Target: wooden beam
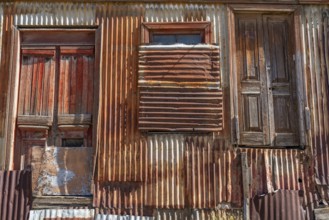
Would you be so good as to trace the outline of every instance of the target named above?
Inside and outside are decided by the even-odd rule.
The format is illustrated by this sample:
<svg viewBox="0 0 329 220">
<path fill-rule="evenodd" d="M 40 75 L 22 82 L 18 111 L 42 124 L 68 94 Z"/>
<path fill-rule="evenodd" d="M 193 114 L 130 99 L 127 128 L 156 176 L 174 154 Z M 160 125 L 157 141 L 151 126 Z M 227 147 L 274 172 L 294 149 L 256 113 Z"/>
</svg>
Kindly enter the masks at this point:
<svg viewBox="0 0 329 220">
<path fill-rule="evenodd" d="M 248 166 L 247 153 L 243 152 L 242 151 L 241 156 L 242 172 L 243 192 L 243 196 L 244 200 L 243 204 L 244 210 L 243 219 L 245 220 L 249 220 L 250 218 L 250 200 L 249 196 L 250 186 L 250 170 Z"/>
</svg>

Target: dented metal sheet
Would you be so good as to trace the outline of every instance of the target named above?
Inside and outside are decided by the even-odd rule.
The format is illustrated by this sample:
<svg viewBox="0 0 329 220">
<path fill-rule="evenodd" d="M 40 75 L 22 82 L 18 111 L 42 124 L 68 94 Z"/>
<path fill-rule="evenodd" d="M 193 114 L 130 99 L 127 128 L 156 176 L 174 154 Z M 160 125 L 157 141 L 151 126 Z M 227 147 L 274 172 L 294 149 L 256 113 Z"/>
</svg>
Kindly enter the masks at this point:
<svg viewBox="0 0 329 220">
<path fill-rule="evenodd" d="M 15 220 L 17 219 L 22 220 L 27 220 L 29 214 L 31 202 L 31 172 L 24 170 L 22 171 L 0 171 L 0 220 Z"/>
<path fill-rule="evenodd" d="M 251 219 L 256 220 L 264 220 L 262 219 L 271 220 L 279 219 L 282 220 L 301 220 L 305 219 L 305 211 L 302 206 L 300 199 L 299 192 L 295 190 L 279 190 L 269 194 L 256 196 L 252 199 L 251 204 Z"/>
<path fill-rule="evenodd" d="M 83 147 L 70 148 L 60 147 L 49 147 L 43 148 L 37 147 L 33 147 L 32 152 L 32 180 L 33 194 L 39 196 L 62 195 L 91 195 L 92 170 L 93 148 Z"/>
<path fill-rule="evenodd" d="M 45 209 L 43 210 L 31 210 L 30 212 L 30 216 L 29 220 L 93 220 L 95 215 L 95 210 L 93 209 Z"/>
</svg>

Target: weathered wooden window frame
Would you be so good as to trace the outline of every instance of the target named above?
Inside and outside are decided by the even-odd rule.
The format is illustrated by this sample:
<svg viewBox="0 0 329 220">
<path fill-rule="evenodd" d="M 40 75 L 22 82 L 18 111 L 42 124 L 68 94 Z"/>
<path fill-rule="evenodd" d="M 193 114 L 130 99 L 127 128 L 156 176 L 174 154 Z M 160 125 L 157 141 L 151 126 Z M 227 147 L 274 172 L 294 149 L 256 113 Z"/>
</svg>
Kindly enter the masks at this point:
<svg viewBox="0 0 329 220">
<path fill-rule="evenodd" d="M 72 33 L 82 31 L 94 32 L 94 42 L 93 44 L 95 48 L 95 65 L 94 72 L 95 76 L 94 85 L 94 98 L 93 111 L 94 117 L 92 133 L 92 147 L 96 147 L 97 139 L 98 105 L 99 92 L 97 86 L 100 80 L 100 53 L 101 43 L 100 39 L 101 33 L 101 26 L 83 26 L 81 27 L 77 26 L 73 28 L 71 27 L 63 27 L 57 28 L 46 26 L 11 26 L 12 32 L 11 37 L 13 42 L 9 56 L 10 56 L 10 63 L 8 87 L 8 97 L 6 105 L 6 112 L 4 140 L 3 144 L 6 146 L 5 151 L 6 159 L 4 169 L 13 169 L 15 165 L 14 162 L 14 147 L 17 112 L 18 103 L 19 83 L 21 49 L 22 33 L 46 31 L 51 32 L 67 32 Z M 39 35 L 39 39 L 45 39 L 43 35 Z M 57 37 L 49 37 L 55 39 Z M 74 45 L 74 43 L 70 44 L 68 45 Z"/>
<path fill-rule="evenodd" d="M 229 57 L 230 77 L 230 86 L 231 100 L 230 100 L 232 124 L 231 129 L 231 139 L 232 143 L 238 146 L 240 133 L 239 132 L 238 102 L 237 73 L 236 47 L 235 42 L 236 37 L 235 34 L 235 15 L 242 12 L 247 13 L 257 13 L 262 12 L 267 13 L 281 13 L 288 14 L 292 13 L 293 18 L 294 32 L 293 40 L 295 41 L 294 54 L 296 76 L 296 82 L 298 101 L 297 106 L 298 104 L 299 137 L 300 143 L 299 147 L 302 148 L 309 142 L 306 132 L 311 128 L 304 122 L 307 121 L 307 111 L 304 102 L 306 95 L 305 89 L 306 85 L 305 79 L 306 77 L 302 66 L 302 45 L 300 37 L 301 29 L 300 31 L 301 21 L 301 7 L 293 5 L 271 5 L 257 4 L 253 5 L 247 4 L 233 4 L 228 6 L 228 23 L 229 31 L 228 35 L 229 41 L 229 49 L 230 53 Z M 281 148 L 275 146 L 267 145 L 262 147 Z M 247 146 L 251 148 L 255 146 Z"/>
<path fill-rule="evenodd" d="M 162 23 L 156 22 L 144 22 L 142 25 L 142 34 L 141 43 L 144 44 L 148 44 L 152 42 L 152 38 L 153 34 L 181 34 L 200 33 L 202 38 L 203 43 L 209 44 L 212 42 L 211 37 L 211 22 L 166 22 Z"/>
</svg>

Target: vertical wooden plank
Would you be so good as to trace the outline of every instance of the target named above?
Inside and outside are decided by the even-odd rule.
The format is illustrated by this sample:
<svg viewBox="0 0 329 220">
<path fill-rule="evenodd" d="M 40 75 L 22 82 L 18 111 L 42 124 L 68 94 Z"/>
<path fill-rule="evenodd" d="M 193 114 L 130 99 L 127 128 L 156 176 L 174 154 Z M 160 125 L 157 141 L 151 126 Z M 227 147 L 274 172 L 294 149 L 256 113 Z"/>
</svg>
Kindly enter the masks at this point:
<svg viewBox="0 0 329 220">
<path fill-rule="evenodd" d="M 45 59 L 46 58 L 42 57 L 38 59 L 39 67 L 38 78 L 38 82 L 37 88 L 38 86 L 37 92 L 36 103 L 37 103 L 36 107 L 36 111 L 35 113 L 36 115 L 40 115 L 41 113 L 42 101 L 43 95 L 47 95 L 42 93 L 43 91 L 43 83 L 42 83 L 44 79 L 44 65 Z"/>
<path fill-rule="evenodd" d="M 88 89 L 88 85 L 93 82 L 90 82 L 89 79 L 90 68 L 89 66 L 88 57 L 84 56 L 82 58 L 82 76 L 81 74 L 82 81 L 82 85 L 81 90 L 82 88 L 81 94 L 82 101 L 81 99 L 81 113 L 87 113 L 88 99 L 89 90 Z M 93 93 L 89 94 L 92 95 Z"/>
<path fill-rule="evenodd" d="M 69 114 L 74 114 L 76 109 L 77 101 L 76 103 L 77 89 L 77 58 L 74 56 L 70 56 L 70 70 L 72 70 L 68 73 L 69 75 L 70 82 L 70 86 L 69 105 Z"/>
<path fill-rule="evenodd" d="M 64 101 L 65 87 L 66 83 L 65 78 L 65 71 L 67 67 L 66 68 L 67 63 L 64 57 L 65 56 L 60 56 L 60 67 L 59 74 L 58 97 L 58 114 L 63 114 L 64 112 Z"/>
<path fill-rule="evenodd" d="M 28 82 L 21 85 L 20 84 L 19 91 L 20 89 L 19 95 L 18 114 L 22 115 L 24 112 L 24 106 L 27 92 L 30 87 L 30 83 L 28 83 L 29 77 L 28 67 L 31 66 L 28 61 L 30 60 L 26 57 L 22 56 L 22 60 L 21 71 L 20 77 L 22 81 L 26 82 Z"/>
<path fill-rule="evenodd" d="M 45 57 L 44 70 L 44 75 L 42 83 L 43 88 L 42 89 L 42 100 L 41 111 L 41 115 L 49 115 L 48 108 L 49 102 L 49 98 L 51 95 L 49 92 L 50 84 L 49 80 L 50 81 L 49 77 L 51 69 L 50 69 L 51 59 Z"/>
<path fill-rule="evenodd" d="M 243 204 L 244 214 L 243 219 L 246 220 L 250 220 L 250 198 L 249 194 L 250 190 L 250 169 L 248 166 L 248 162 L 247 153 L 243 152 L 244 153 L 241 153 L 242 174 L 243 184 Z"/>
<path fill-rule="evenodd" d="M 76 59 L 76 97 L 76 103 L 74 111 L 74 114 L 79 114 L 83 113 L 81 108 L 82 103 L 83 85 L 83 56 L 77 54 Z"/>
</svg>

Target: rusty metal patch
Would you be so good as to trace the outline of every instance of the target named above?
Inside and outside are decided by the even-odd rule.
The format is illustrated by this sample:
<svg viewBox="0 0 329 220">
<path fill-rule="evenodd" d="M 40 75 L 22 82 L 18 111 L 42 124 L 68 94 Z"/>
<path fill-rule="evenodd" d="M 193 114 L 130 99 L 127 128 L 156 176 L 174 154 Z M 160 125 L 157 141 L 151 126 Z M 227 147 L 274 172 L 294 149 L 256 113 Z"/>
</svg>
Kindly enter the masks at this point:
<svg viewBox="0 0 329 220">
<path fill-rule="evenodd" d="M 82 196 L 91 195 L 92 168 L 93 148 L 83 147 L 68 148 L 62 147 L 46 147 L 48 148 L 33 147 L 32 152 L 32 180 L 33 194 L 37 196 L 62 195 L 78 195 Z"/>
</svg>

